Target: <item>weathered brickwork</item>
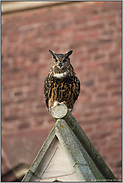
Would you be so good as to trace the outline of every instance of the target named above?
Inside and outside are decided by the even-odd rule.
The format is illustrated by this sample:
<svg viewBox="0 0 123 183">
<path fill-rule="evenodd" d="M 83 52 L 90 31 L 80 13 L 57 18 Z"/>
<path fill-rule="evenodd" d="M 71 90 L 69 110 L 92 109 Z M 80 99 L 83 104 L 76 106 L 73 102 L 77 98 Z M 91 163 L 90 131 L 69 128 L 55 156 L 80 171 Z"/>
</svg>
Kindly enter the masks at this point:
<svg viewBox="0 0 123 183">
<path fill-rule="evenodd" d="M 9 169 L 26 160 L 31 164 L 42 144 L 53 126 L 55 122 L 47 110 L 44 99 L 43 88 L 43 82 L 49 72 L 51 56 L 48 51 L 49 49 L 53 50 L 57 53 L 63 53 L 73 48 L 73 53 L 71 56 L 71 62 L 81 82 L 81 91 L 78 100 L 74 106 L 73 114 L 76 119 L 108 165 L 116 177 L 121 181 L 121 8 L 121 1 L 113 2 L 100 2 L 90 3 L 78 2 L 32 10 L 2 15 L 2 46 L 1 50 L 2 56 L 2 117 L 2 145 L 4 154 L 2 167 L 4 175 Z M 18 145 L 21 150 L 20 159 L 12 159 L 16 154 L 11 155 L 11 161 L 9 158 L 10 151 L 14 151 L 14 147 L 18 152 Z M 31 148 L 34 151 L 31 157 Z M 27 133 L 30 138 L 27 138 Z M 33 139 L 32 141 L 28 139 Z"/>
</svg>

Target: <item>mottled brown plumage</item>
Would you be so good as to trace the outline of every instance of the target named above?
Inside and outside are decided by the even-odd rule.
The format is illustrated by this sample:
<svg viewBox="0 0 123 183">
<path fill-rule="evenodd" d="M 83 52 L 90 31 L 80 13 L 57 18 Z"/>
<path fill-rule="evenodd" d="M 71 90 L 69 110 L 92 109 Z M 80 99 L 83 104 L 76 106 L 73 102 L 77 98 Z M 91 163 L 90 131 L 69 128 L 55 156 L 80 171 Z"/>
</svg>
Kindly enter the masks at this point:
<svg viewBox="0 0 123 183">
<path fill-rule="evenodd" d="M 80 91 L 80 82 L 71 64 L 70 65 L 70 60 L 69 56 L 72 54 L 72 50 L 64 54 L 57 54 L 50 50 L 48 51 L 52 54 L 51 67 L 49 73 L 44 82 L 44 91 L 46 104 L 49 111 L 51 110 L 51 108 L 59 103 L 64 102 L 71 111 L 73 108 L 73 106 L 79 95 Z"/>
</svg>

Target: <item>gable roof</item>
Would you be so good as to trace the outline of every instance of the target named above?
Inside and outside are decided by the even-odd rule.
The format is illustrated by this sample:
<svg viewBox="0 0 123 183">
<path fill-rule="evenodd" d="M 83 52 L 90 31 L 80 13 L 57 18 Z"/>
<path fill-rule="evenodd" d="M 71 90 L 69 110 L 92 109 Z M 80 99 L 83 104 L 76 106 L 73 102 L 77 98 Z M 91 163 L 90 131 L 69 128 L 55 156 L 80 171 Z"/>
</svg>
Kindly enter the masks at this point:
<svg viewBox="0 0 123 183">
<path fill-rule="evenodd" d="M 23 181 L 52 181 L 56 179 L 56 178 L 62 181 L 66 180 L 71 181 L 71 180 L 76 181 L 94 181 L 98 179 L 104 179 L 104 178 L 90 158 L 87 153 L 81 145 L 79 141 L 77 139 L 75 135 L 67 124 L 63 119 L 59 119 L 56 123 L 48 137 L 42 147 L 25 177 Z M 52 162 L 56 161 L 57 163 L 53 165 L 61 169 L 57 172 L 55 168 L 54 171 L 51 171 L 53 168 Z M 64 167 L 68 167 L 66 166 L 70 167 L 68 169 L 64 168 Z M 60 160 L 62 159 L 62 163 Z M 60 166 L 64 164 L 64 166 Z M 64 156 L 65 159 L 63 159 Z M 50 166 L 51 164 L 52 168 Z M 56 153 L 57 150 L 57 155 Z M 62 153 L 60 152 L 63 151 Z"/>
<path fill-rule="evenodd" d="M 86 135 L 67 108 L 64 104 L 56 107 L 51 114 L 57 121 L 47 138 L 35 159 L 30 168 L 24 177 L 22 181 L 24 182 L 33 181 L 57 181 L 55 180 L 62 181 L 104 181 L 109 179 L 113 181 L 117 181 L 117 180 L 110 170 L 106 164 L 101 158 L 99 154 L 95 149 Z M 108 173 L 108 179 L 104 172 Z M 104 167 L 106 170 L 101 171 Z M 58 119 L 58 117 L 62 118 L 64 119 Z M 98 167 L 100 163 L 100 169 Z M 89 145 L 89 150 L 87 149 Z M 92 157 L 95 155 L 94 159 Z M 91 152 L 91 157 L 90 155 Z"/>
</svg>

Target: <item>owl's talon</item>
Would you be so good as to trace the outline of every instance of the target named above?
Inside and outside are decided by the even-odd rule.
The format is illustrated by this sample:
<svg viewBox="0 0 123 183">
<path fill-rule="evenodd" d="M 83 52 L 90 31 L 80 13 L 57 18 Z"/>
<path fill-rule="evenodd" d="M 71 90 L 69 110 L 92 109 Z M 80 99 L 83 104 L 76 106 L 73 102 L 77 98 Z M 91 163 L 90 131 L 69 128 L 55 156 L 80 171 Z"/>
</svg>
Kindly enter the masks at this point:
<svg viewBox="0 0 123 183">
<path fill-rule="evenodd" d="M 65 104 L 66 106 L 66 101 L 61 102 L 57 101 L 55 101 L 54 104 L 50 109 L 51 112 L 52 108 L 56 106 L 61 104 Z"/>
<path fill-rule="evenodd" d="M 64 101 L 59 104 L 65 104 L 66 106 L 66 101 Z"/>
<path fill-rule="evenodd" d="M 60 104 L 60 102 L 56 101 L 55 101 L 52 108 Z"/>
</svg>

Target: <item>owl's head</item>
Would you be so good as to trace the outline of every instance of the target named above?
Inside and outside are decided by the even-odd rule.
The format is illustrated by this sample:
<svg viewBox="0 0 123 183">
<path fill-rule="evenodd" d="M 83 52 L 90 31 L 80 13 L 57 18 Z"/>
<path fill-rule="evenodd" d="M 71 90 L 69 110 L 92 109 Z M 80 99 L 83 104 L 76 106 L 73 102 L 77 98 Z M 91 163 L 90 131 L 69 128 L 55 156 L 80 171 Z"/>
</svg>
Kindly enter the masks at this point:
<svg viewBox="0 0 123 183">
<path fill-rule="evenodd" d="M 65 77 L 69 74 L 70 63 L 70 59 L 69 57 L 72 53 L 73 51 L 71 50 L 67 52 L 64 54 L 57 54 L 54 52 L 50 50 L 48 51 L 51 53 L 52 57 L 51 63 L 51 67 L 54 77 L 60 78 Z"/>
</svg>

